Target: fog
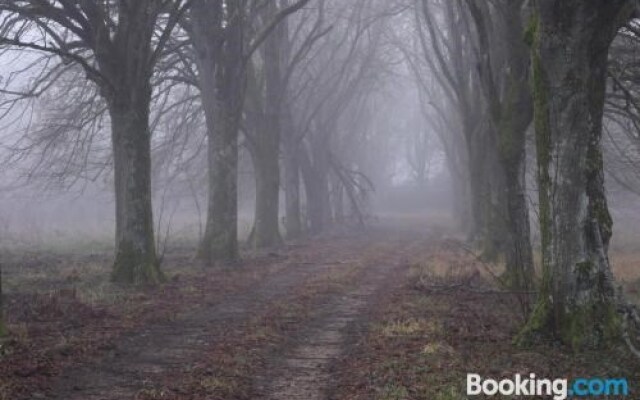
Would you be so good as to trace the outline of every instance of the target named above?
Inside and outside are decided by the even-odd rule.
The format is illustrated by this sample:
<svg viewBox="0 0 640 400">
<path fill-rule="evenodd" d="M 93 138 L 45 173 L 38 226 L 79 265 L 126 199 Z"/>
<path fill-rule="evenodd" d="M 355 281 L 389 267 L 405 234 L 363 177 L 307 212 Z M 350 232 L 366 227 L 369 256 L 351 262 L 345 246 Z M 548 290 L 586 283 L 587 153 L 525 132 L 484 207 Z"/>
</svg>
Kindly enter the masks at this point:
<svg viewBox="0 0 640 400">
<path fill-rule="evenodd" d="M 634 1 L 534 0 L 100 0 L 0 0 L 0 398 L 104 399 L 464 399 L 464 377 L 473 374 L 545 373 L 578 380 L 585 376 L 639 376 L 640 338 L 640 48 L 640 11 Z M 606 362 L 595 365 L 580 358 L 585 354 Z"/>
</svg>

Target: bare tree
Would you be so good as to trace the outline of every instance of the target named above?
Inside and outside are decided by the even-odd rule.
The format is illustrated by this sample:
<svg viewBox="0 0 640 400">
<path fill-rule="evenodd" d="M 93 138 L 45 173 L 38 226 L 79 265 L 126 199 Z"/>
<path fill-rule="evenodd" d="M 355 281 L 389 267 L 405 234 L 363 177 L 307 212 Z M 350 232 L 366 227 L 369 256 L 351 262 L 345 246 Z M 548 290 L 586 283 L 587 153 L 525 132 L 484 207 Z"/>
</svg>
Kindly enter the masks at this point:
<svg viewBox="0 0 640 400">
<path fill-rule="evenodd" d="M 619 29 L 629 20 L 634 10 L 635 2 L 622 0 L 608 1 L 539 0 L 536 5 L 536 14 L 531 26 L 532 49 L 539 198 L 543 267 L 542 287 L 536 307 L 520 337 L 520 342 L 527 342 L 538 334 L 554 336 L 576 348 L 601 346 L 618 335 L 617 301 L 608 256 L 608 247 L 612 232 L 612 223 L 605 194 L 601 140 L 608 52 L 611 43 Z"/>
<path fill-rule="evenodd" d="M 0 264 L 0 337 L 2 337 L 6 335 L 7 334 L 4 315 L 4 302 L 2 286 L 2 267 Z"/>
<path fill-rule="evenodd" d="M 532 289 L 534 280 L 533 257 L 530 240 L 530 227 L 525 177 L 526 157 L 526 133 L 532 119 L 533 107 L 529 84 L 529 60 L 527 43 L 521 38 L 524 31 L 523 17 L 525 1 L 499 1 L 493 3 L 481 0 L 466 0 L 477 33 L 478 69 L 479 79 L 486 101 L 491 124 L 490 134 L 495 136 L 492 142 L 497 146 L 496 150 L 501 168 L 495 171 L 504 175 L 506 191 L 506 212 L 500 213 L 506 224 L 505 247 L 507 269 L 504 281 L 518 290 L 527 291 Z M 527 300 L 523 306 L 528 309 L 529 305 Z"/>
<path fill-rule="evenodd" d="M 424 121 L 430 125 L 442 146 L 445 156 L 447 167 L 451 175 L 453 196 L 452 211 L 458 226 L 464 233 L 472 230 L 469 225 L 472 219 L 470 193 L 468 173 L 469 173 L 468 160 L 465 141 L 459 112 L 451 112 L 451 110 L 458 110 L 455 97 L 448 95 L 447 87 L 442 85 L 442 80 L 435 76 L 436 72 L 432 59 L 423 53 L 426 42 L 424 30 L 418 29 L 409 31 L 405 35 L 394 38 L 394 43 L 402 53 L 413 78 L 417 85 L 419 106 Z"/>
<path fill-rule="evenodd" d="M 152 284 L 162 279 L 155 250 L 151 201 L 150 163 L 150 138 L 149 119 L 152 89 L 150 80 L 156 63 L 161 56 L 172 31 L 188 5 L 186 0 L 167 1 L 153 0 L 106 2 L 38 1 L 1 1 L 0 6 L 2 22 L 0 44 L 6 48 L 25 48 L 55 57 L 59 61 L 50 69 L 46 69 L 44 75 L 56 74 L 70 64 L 80 66 L 88 78 L 97 85 L 107 104 L 111 123 L 116 201 L 116 253 L 112 278 L 116 281 L 143 284 Z M 24 90 L 32 95 L 47 88 L 44 86 Z M 42 79 L 35 84 L 47 82 Z"/>
<path fill-rule="evenodd" d="M 639 21 L 631 20 L 621 31 L 614 41 L 610 50 L 608 71 L 609 83 L 606 97 L 604 123 L 605 166 L 607 177 L 621 189 L 640 196 L 640 71 L 637 64 L 637 53 L 640 46 L 640 36 Z"/>
<path fill-rule="evenodd" d="M 256 202 L 253 227 L 249 240 L 252 246 L 259 248 L 274 246 L 282 243 L 279 227 L 279 209 L 280 175 L 279 160 L 282 126 L 282 117 L 284 98 L 286 92 L 284 70 L 286 60 L 284 54 L 288 45 L 288 21 L 282 21 L 266 39 L 260 50 L 254 54 L 248 66 L 248 94 L 245 124 L 245 133 L 255 172 Z M 278 12 L 278 4 L 271 2 L 265 8 L 260 19 L 267 20 Z"/>
<path fill-rule="evenodd" d="M 301 211 L 300 184 L 301 180 L 300 171 L 301 140 L 304 134 L 296 131 L 295 119 L 293 115 L 293 96 L 291 86 L 296 72 L 304 67 L 304 61 L 308 59 L 312 51 L 322 38 L 332 30 L 332 26 L 325 23 L 325 0 L 318 0 L 315 10 L 298 13 L 296 18 L 290 22 L 286 28 L 287 33 L 282 44 L 283 70 L 283 94 L 280 100 L 280 121 L 282 130 L 281 145 L 285 198 L 285 225 L 287 238 L 297 238 L 303 233 L 303 225 Z M 313 23 L 308 21 L 315 16 Z"/>
<path fill-rule="evenodd" d="M 468 67 L 479 63 L 478 56 L 473 43 L 473 36 L 468 11 L 461 1 L 435 1 L 421 0 L 415 2 L 415 23 L 421 51 L 427 65 L 440 86 L 443 94 L 454 107 L 464 140 L 466 165 L 469 188 L 469 199 L 472 219 L 469 224 L 469 238 L 477 242 L 486 258 L 493 259 L 505 251 L 505 222 L 502 212 L 506 200 L 505 180 L 500 168 L 495 135 L 491 134 L 492 126 L 485 111 L 487 106 L 478 74 Z"/>
<path fill-rule="evenodd" d="M 211 265 L 218 261 L 231 262 L 238 259 L 237 218 L 237 189 L 238 139 L 244 107 L 246 80 L 246 68 L 251 56 L 284 18 L 303 7 L 309 0 L 301 0 L 280 10 L 264 25 L 256 29 L 252 24 L 255 11 L 265 4 L 253 1 L 197 0 L 194 5 L 185 26 L 190 36 L 194 50 L 194 57 L 198 69 L 196 77 L 201 93 L 208 134 L 209 182 L 209 205 L 204 236 L 199 253 L 204 262 Z"/>
<path fill-rule="evenodd" d="M 340 148 L 341 129 L 354 121 L 349 119 L 357 113 L 350 113 L 361 104 L 363 99 L 377 90 L 375 80 L 384 70 L 381 41 L 384 27 L 375 23 L 385 20 L 394 8 L 387 3 L 358 1 L 350 4 L 335 2 L 328 3 L 324 11 L 328 21 L 336 21 L 330 29 L 318 29 L 318 35 L 323 35 L 322 40 L 310 50 L 308 56 L 295 71 L 288 99 L 291 103 L 291 133 L 285 139 L 285 164 L 289 169 L 298 167 L 304 184 L 306 220 L 308 231 L 313 234 L 321 232 L 328 226 L 336 215 L 340 216 L 341 199 L 345 194 L 353 211 L 357 214 L 360 202 L 357 198 L 370 182 L 351 166 L 355 149 L 344 160 L 340 155 L 348 152 L 346 148 Z M 332 207 L 332 197 L 338 211 Z M 340 191 L 344 191 L 341 198 Z"/>
</svg>

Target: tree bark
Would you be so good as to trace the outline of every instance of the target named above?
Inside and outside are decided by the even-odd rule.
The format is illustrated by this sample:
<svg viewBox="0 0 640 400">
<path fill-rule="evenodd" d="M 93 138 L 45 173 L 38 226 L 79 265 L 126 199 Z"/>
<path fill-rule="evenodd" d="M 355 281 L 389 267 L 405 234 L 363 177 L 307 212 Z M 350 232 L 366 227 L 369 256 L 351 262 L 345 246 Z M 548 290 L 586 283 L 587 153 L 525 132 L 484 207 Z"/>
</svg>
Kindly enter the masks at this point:
<svg viewBox="0 0 640 400">
<path fill-rule="evenodd" d="M 252 238 L 252 245 L 256 248 L 260 248 L 269 247 L 281 244 L 282 240 L 279 229 L 279 195 L 280 187 L 279 176 L 278 141 L 274 137 L 270 137 L 270 140 L 264 140 L 260 141 L 260 146 L 252 154 L 256 183 L 256 203 L 254 227 Z"/>
<path fill-rule="evenodd" d="M 508 282 L 514 289 L 527 292 L 532 290 L 535 276 L 533 264 L 533 254 L 531 246 L 529 212 L 526 191 L 526 133 L 533 116 L 533 105 L 528 77 L 530 63 L 527 45 L 521 38 L 524 28 L 522 21 L 522 3 L 507 0 L 502 9 L 503 22 L 504 27 L 499 41 L 504 43 L 505 61 L 503 68 L 508 72 L 504 75 L 504 92 L 500 107 L 499 115 L 494 118 L 498 131 L 498 149 L 506 186 L 506 220 L 508 241 L 506 245 L 506 263 Z M 524 312 L 530 312 L 530 298 L 525 294 L 519 297 L 523 300 Z"/>
<path fill-rule="evenodd" d="M 2 273 L 2 267 L 0 264 L 0 337 L 2 337 L 6 335 L 7 334 L 5 322 L 4 311 L 4 299 L 3 294 Z"/>
<path fill-rule="evenodd" d="M 332 183 L 332 192 L 331 190 L 334 214 L 333 217 L 334 221 L 338 224 L 344 222 L 345 213 L 344 210 L 344 193 L 345 189 L 343 184 L 338 176 L 333 176 Z"/>
<path fill-rule="evenodd" d="M 526 131 L 531 122 L 533 107 L 528 79 L 529 63 L 529 53 L 526 42 L 522 39 L 523 31 L 522 15 L 524 2 L 515 0 L 506 0 L 495 5 L 499 10 L 492 9 L 486 2 L 467 1 L 467 3 L 476 26 L 480 53 L 478 68 L 480 80 L 486 99 L 491 118 L 493 138 L 490 143 L 497 148 L 498 162 L 495 175 L 503 179 L 505 188 L 504 211 L 499 211 L 501 221 L 504 225 L 504 250 L 506 257 L 506 265 L 505 282 L 516 290 L 529 291 L 534 278 L 533 259 L 530 241 L 529 215 L 526 195 L 525 174 L 526 152 Z M 525 307 L 529 308 L 528 296 L 521 296 Z"/>
<path fill-rule="evenodd" d="M 469 232 L 471 229 L 472 221 L 469 188 L 469 180 L 460 175 L 466 175 L 466 172 L 463 172 L 459 165 L 454 165 L 457 161 L 452 157 L 447 155 L 447 163 L 451 176 L 451 191 L 453 198 L 451 204 L 451 212 L 457 226 L 461 232 Z M 459 170 L 459 172 L 454 172 Z"/>
<path fill-rule="evenodd" d="M 196 51 L 196 60 L 198 67 L 198 76 L 207 127 L 207 149 L 209 180 L 208 208 L 204 235 L 198 253 L 199 258 L 207 265 L 211 266 L 219 262 L 228 263 L 237 261 L 239 257 L 237 223 L 237 182 L 238 160 L 238 138 L 244 98 L 245 80 L 245 72 L 243 46 L 243 13 L 240 2 L 230 2 L 224 7 L 221 1 L 199 1 L 194 3 L 191 14 L 192 18 L 192 26 L 190 34 Z M 223 18 L 224 14 L 229 15 L 223 28 Z"/>
<path fill-rule="evenodd" d="M 228 263 L 237 261 L 239 257 L 237 223 L 237 185 L 239 117 L 237 111 L 228 108 L 223 99 L 217 99 L 214 108 L 214 127 L 208 130 L 208 142 L 207 151 L 208 157 L 209 179 L 208 211 L 204 234 L 199 253 L 200 258 L 208 265 L 213 265 L 219 262 Z"/>
<path fill-rule="evenodd" d="M 135 94 L 124 99 L 115 99 L 110 102 L 110 110 L 114 159 L 114 175 L 116 206 L 116 253 L 112 275 L 112 279 L 117 282 L 140 284 L 152 284 L 161 281 L 163 277 L 156 257 L 153 226 L 151 184 L 151 168 L 149 123 L 150 89 L 144 93 Z M 140 99 L 135 104 L 131 104 L 130 98 Z"/>
<path fill-rule="evenodd" d="M 299 156 L 300 146 L 297 146 L 297 139 L 294 134 L 289 114 L 285 112 L 283 115 L 283 155 L 284 177 L 285 201 L 285 222 L 286 238 L 291 239 L 299 237 L 302 233 L 300 198 L 300 169 Z"/>
<path fill-rule="evenodd" d="M 468 122 L 465 128 L 466 146 L 468 153 L 468 174 L 470 181 L 469 185 L 472 215 L 472 223 L 470 233 L 470 239 L 476 243 L 481 251 L 483 259 L 496 260 L 505 250 L 505 221 L 503 212 L 505 201 L 505 184 L 504 175 L 499 165 L 497 147 L 494 143 L 494 138 L 488 126 L 479 126 Z"/>
<path fill-rule="evenodd" d="M 282 58 L 282 46 L 287 34 L 286 23 L 280 23 L 267 38 L 263 45 L 263 52 L 265 85 L 263 106 L 264 114 L 260 113 L 264 121 L 263 126 L 254 127 L 254 140 L 256 145 L 252 151 L 256 181 L 256 203 L 254 227 L 252 238 L 252 245 L 256 248 L 271 247 L 282 243 L 279 227 L 280 166 L 279 161 L 282 120 L 281 114 L 285 91 L 283 79 Z M 276 4 L 272 1 L 267 9 L 274 13 L 277 9 Z M 256 96 L 263 96 L 261 92 Z"/>
<path fill-rule="evenodd" d="M 533 260 L 533 254 L 530 239 L 531 232 L 525 182 L 525 163 L 523 154 L 519 161 L 505 167 L 507 194 L 507 207 L 506 214 L 508 226 L 508 231 L 506 247 L 506 281 L 512 288 L 524 292 L 520 298 L 523 302 L 524 311 L 529 313 L 532 300 L 525 292 L 533 291 L 535 275 Z M 524 140 L 522 150 L 524 154 Z"/>
<path fill-rule="evenodd" d="M 96 80 L 107 103 L 110 115 L 114 166 L 115 204 L 116 212 L 115 259 L 112 274 L 112 280 L 119 283 L 154 284 L 163 279 L 156 254 L 153 225 L 151 181 L 151 135 L 149 120 L 152 91 L 150 79 L 153 72 L 154 53 L 152 39 L 158 10 L 152 12 L 153 2 L 141 1 L 129 4 L 120 4 L 118 14 L 118 25 L 110 42 L 102 37 L 96 38 L 94 53 L 100 72 L 105 78 Z M 100 31 L 98 36 L 108 34 Z"/>
<path fill-rule="evenodd" d="M 602 346 L 619 334 L 619 318 L 616 312 L 616 297 L 608 257 L 608 244 L 613 230 L 605 195 L 601 140 L 608 48 L 619 27 L 631 14 L 633 3 L 621 0 L 540 0 L 537 5 L 537 20 L 532 25 L 535 119 L 537 145 L 540 216 L 543 262 L 543 283 L 537 305 L 520 338 L 524 344 L 541 334 L 555 337 L 577 349 Z"/>
<path fill-rule="evenodd" d="M 316 170 L 310 159 L 306 150 L 301 149 L 300 156 L 301 166 L 301 170 L 304 183 L 306 203 L 306 214 L 308 225 L 308 231 L 312 234 L 317 234 L 323 231 L 325 227 L 327 209 L 323 200 L 328 192 L 326 185 L 328 185 L 322 174 Z"/>
<path fill-rule="evenodd" d="M 156 254 L 153 225 L 151 182 L 151 132 L 149 126 L 149 120 L 152 90 L 150 82 L 152 67 L 149 63 L 152 53 L 151 43 L 154 21 L 148 19 L 148 4 L 139 3 L 120 12 L 119 28 L 114 37 L 113 51 L 106 53 L 98 52 L 96 57 L 104 74 L 110 78 L 109 84 L 104 84 L 101 88 L 107 100 L 111 122 L 114 163 L 114 175 L 116 210 L 116 251 L 112 279 L 117 282 L 139 284 L 155 284 L 163 279 Z"/>
</svg>

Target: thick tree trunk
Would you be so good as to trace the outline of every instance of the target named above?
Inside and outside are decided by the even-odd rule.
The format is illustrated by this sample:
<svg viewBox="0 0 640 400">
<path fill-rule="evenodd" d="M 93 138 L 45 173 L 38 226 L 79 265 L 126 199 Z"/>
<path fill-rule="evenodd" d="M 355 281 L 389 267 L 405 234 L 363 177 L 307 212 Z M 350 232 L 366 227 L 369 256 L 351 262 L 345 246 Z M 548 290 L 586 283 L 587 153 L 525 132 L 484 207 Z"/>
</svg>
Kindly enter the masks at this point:
<svg viewBox="0 0 640 400">
<path fill-rule="evenodd" d="M 468 174 L 470 178 L 470 197 L 472 216 L 472 221 L 469 238 L 478 246 L 484 259 L 495 260 L 505 251 L 505 224 L 503 212 L 505 200 L 505 183 L 503 173 L 498 164 L 498 157 L 496 147 L 493 143 L 493 138 L 487 128 L 468 126 L 466 131 L 468 158 Z"/>
<path fill-rule="evenodd" d="M 506 207 L 505 220 L 507 241 L 505 246 L 507 283 L 514 289 L 524 292 L 532 291 L 535 275 L 531 242 L 531 237 L 528 201 L 526 190 L 526 131 L 531 122 L 533 105 L 527 80 L 528 63 L 522 61 L 527 55 L 525 51 L 509 54 L 513 59 L 509 69 L 516 76 L 507 76 L 509 81 L 507 91 L 513 95 L 503 101 L 501 116 L 498 126 L 498 144 L 501 164 L 504 175 L 506 190 Z M 531 304 L 529 296 L 524 293 L 519 298 L 523 300 L 524 311 L 529 313 Z M 517 17 L 513 15 L 512 20 Z"/>
<path fill-rule="evenodd" d="M 279 141 L 269 135 L 271 140 L 261 140 L 259 146 L 252 153 L 256 184 L 256 203 L 254 227 L 251 239 L 252 245 L 256 248 L 261 248 L 279 245 L 282 241 L 279 229 L 279 205 L 280 177 L 278 153 Z"/>
<path fill-rule="evenodd" d="M 445 147 L 447 164 L 450 175 L 451 191 L 453 198 L 451 204 L 451 212 L 455 222 L 460 232 L 470 232 L 472 224 L 471 203 L 469 193 L 469 188 L 470 180 L 467 176 L 468 172 L 466 159 L 460 156 L 466 151 L 463 143 L 457 143 L 458 147 L 450 146 Z"/>
<path fill-rule="evenodd" d="M 0 264 L 0 337 L 2 337 L 6 335 L 7 334 L 5 322 L 4 311 L 4 303 L 2 277 L 2 267 Z"/>
<path fill-rule="evenodd" d="M 530 61 L 528 46 L 522 37 L 524 29 L 522 21 L 523 1 L 506 0 L 502 7 L 498 25 L 500 29 L 492 35 L 483 30 L 482 39 L 487 54 L 495 56 L 495 58 L 485 58 L 482 77 L 486 93 L 490 100 L 491 113 L 497 134 L 495 141 L 499 157 L 499 163 L 505 184 L 505 211 L 503 215 L 505 229 L 506 281 L 513 289 L 525 292 L 531 291 L 534 279 L 533 256 L 530 240 L 530 227 L 525 178 L 526 156 L 526 133 L 533 117 L 533 106 L 528 76 Z M 520 297 L 525 312 L 529 312 L 530 304 L 529 296 L 524 293 Z M 501 82 L 501 86 L 496 86 L 497 81 Z M 500 62 L 502 56 L 504 61 Z"/>
<path fill-rule="evenodd" d="M 537 144 L 540 214 L 543 260 L 543 284 L 537 305 L 520 339 L 525 342 L 540 334 L 553 336 L 576 348 L 601 346 L 618 334 L 618 317 L 615 310 L 616 297 L 607 252 L 612 230 L 612 222 L 608 211 L 603 182 L 603 165 L 600 141 L 605 90 L 608 48 L 620 25 L 630 14 L 633 3 L 620 0 L 597 1 L 569 0 L 540 0 L 537 7 L 537 20 L 533 34 L 533 48 L 535 119 Z"/>
<path fill-rule="evenodd" d="M 285 119 L 282 121 L 285 127 L 283 139 L 283 154 L 284 176 L 285 202 L 285 223 L 286 235 L 289 240 L 300 236 L 302 232 L 300 198 L 300 180 L 299 147 L 295 145 L 296 141 L 289 123 L 287 123 L 287 117 L 285 113 Z"/>
<path fill-rule="evenodd" d="M 308 225 L 308 229 L 311 234 L 317 234 L 321 232 L 325 229 L 330 210 L 327 205 L 329 195 L 328 190 L 328 185 L 325 174 L 317 170 L 317 166 L 312 164 L 306 151 L 302 151 L 300 155 L 301 167 L 305 190 L 306 198 L 306 205 Z"/>
<path fill-rule="evenodd" d="M 471 210 L 469 196 L 469 185 L 468 180 L 463 180 L 458 177 L 452 176 L 451 179 L 451 187 L 453 198 L 451 205 L 451 209 L 453 214 L 454 219 L 458 228 L 462 232 L 470 232 L 472 223 Z"/>
<path fill-rule="evenodd" d="M 527 196 L 526 198 L 524 153 L 519 164 L 509 166 L 505 168 L 507 192 L 507 209 L 506 216 L 508 227 L 508 231 L 506 247 L 506 281 L 512 288 L 525 292 L 533 290 L 535 274 L 533 264 L 533 254 L 530 239 L 530 225 Z M 530 311 L 531 302 L 528 294 L 524 293 L 520 297 L 523 301 L 524 312 Z"/>
<path fill-rule="evenodd" d="M 468 161 L 466 165 L 469 182 L 469 188 L 471 215 L 471 219 L 470 228 L 468 234 L 470 241 L 476 242 L 482 240 L 485 232 L 486 222 L 486 203 L 488 199 L 487 183 L 485 173 L 485 167 L 487 154 L 484 150 L 484 142 L 481 138 L 479 129 L 474 122 L 466 120 L 464 124 L 465 145 L 467 152 L 467 157 Z"/>
<path fill-rule="evenodd" d="M 140 1 L 118 5 L 118 26 L 112 38 L 106 38 L 108 46 L 98 38 L 98 44 L 94 50 L 95 60 L 104 79 L 96 80 L 108 105 L 111 123 L 116 212 L 115 255 L 112 278 L 115 282 L 139 284 L 155 284 L 163 279 L 156 254 L 153 225 L 151 182 L 151 135 L 149 120 L 152 90 L 150 81 L 154 63 L 152 39 L 158 11 L 151 12 L 152 1 Z"/>
<path fill-rule="evenodd" d="M 338 177 L 334 175 L 334 179 L 332 181 L 332 199 L 334 214 L 333 216 L 336 223 L 340 223 L 344 222 L 345 213 L 344 212 L 344 193 L 345 189 L 342 183 Z"/>
<path fill-rule="evenodd" d="M 116 251 L 112 279 L 117 282 L 140 284 L 155 284 L 163 279 L 156 256 L 152 212 L 151 176 L 150 136 L 149 125 L 150 89 L 146 88 L 136 93 L 127 93 L 121 98 L 114 98 L 109 102 L 111 119 L 114 162 L 114 174 L 116 209 Z"/>
<path fill-rule="evenodd" d="M 279 161 L 281 132 L 282 126 L 282 104 L 284 100 L 285 90 L 281 65 L 282 47 L 287 36 L 286 23 L 278 25 L 264 42 L 262 52 L 264 63 L 264 71 L 265 85 L 263 106 L 264 112 L 262 116 L 264 121 L 263 126 L 255 126 L 255 147 L 252 153 L 253 157 L 256 180 L 256 207 L 252 243 L 255 248 L 262 248 L 278 245 L 282 243 L 279 227 L 280 166 Z M 277 12 L 276 3 L 269 3 L 271 12 Z"/>
<path fill-rule="evenodd" d="M 224 100 L 215 99 L 213 107 L 213 128 L 208 128 L 208 153 L 209 185 L 208 210 L 204 236 L 199 251 L 199 256 L 206 265 L 213 266 L 216 262 L 229 263 L 237 261 L 239 257 L 237 223 L 237 182 L 239 117 L 234 109 L 229 109 Z"/>
<path fill-rule="evenodd" d="M 486 199 L 484 203 L 485 221 L 484 233 L 481 247 L 484 259 L 492 261 L 496 261 L 507 254 L 508 248 L 508 220 L 507 211 L 507 184 L 504 170 L 500 164 L 499 154 L 494 143 L 494 138 L 490 134 L 486 134 L 485 139 L 487 157 L 485 165 L 484 178 L 484 195 Z"/>
<path fill-rule="evenodd" d="M 237 261 L 239 257 L 237 223 L 237 210 L 238 139 L 245 89 L 245 75 L 243 45 L 243 12 L 240 2 L 227 2 L 225 7 L 222 1 L 199 1 L 194 3 L 191 13 L 193 22 L 190 32 L 196 51 L 199 83 L 207 126 L 209 183 L 208 208 L 204 236 L 197 256 L 207 265 L 211 266 L 218 262 L 227 263 Z M 225 13 L 231 16 L 225 28 L 221 29 Z"/>
</svg>

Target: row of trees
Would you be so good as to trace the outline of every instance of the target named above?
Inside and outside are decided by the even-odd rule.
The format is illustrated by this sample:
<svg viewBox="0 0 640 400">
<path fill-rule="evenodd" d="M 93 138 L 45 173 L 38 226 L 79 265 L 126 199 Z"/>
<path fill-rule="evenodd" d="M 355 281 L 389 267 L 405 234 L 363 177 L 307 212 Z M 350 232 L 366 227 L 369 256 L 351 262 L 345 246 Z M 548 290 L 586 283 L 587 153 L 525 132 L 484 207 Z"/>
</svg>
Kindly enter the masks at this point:
<svg viewBox="0 0 640 400">
<path fill-rule="evenodd" d="M 250 243 L 257 248 L 281 244 L 279 205 L 281 168 L 283 164 L 286 211 L 285 220 L 287 238 L 322 232 L 330 221 L 354 214 L 362 222 L 361 206 L 371 184 L 352 158 L 344 162 L 334 150 L 347 138 L 342 127 L 357 125 L 366 115 L 367 99 L 381 88 L 375 82 L 384 61 L 379 45 L 385 8 L 363 0 L 348 2 L 317 0 L 139 0 L 71 1 L 0 1 L 0 49 L 12 69 L 2 80 L 2 119 L 9 134 L 3 148 L 10 151 L 6 167 L 29 165 L 24 175 L 70 185 L 112 173 L 115 193 L 115 254 L 112 277 L 115 282 L 150 286 L 163 280 L 155 237 L 152 207 L 152 178 L 205 173 L 208 197 L 205 227 L 197 256 L 208 266 L 239 260 L 237 223 L 239 148 L 248 148 L 255 173 L 256 211 Z"/>
<path fill-rule="evenodd" d="M 373 186 L 369 177 L 379 165 L 371 161 L 372 136 L 381 135 L 372 126 L 387 79 L 406 67 L 417 84 L 421 115 L 439 137 L 453 181 L 456 214 L 465 230 L 487 258 L 505 257 L 507 269 L 502 280 L 519 294 L 530 320 L 520 337 L 523 342 L 548 333 L 578 347 L 601 344 L 617 330 L 621 300 L 615 293 L 607 252 L 612 229 L 605 193 L 602 141 L 603 115 L 628 135 L 625 142 L 638 144 L 637 73 L 630 50 L 638 43 L 635 3 L 630 0 L 408 0 L 391 2 L 379 0 L 86 0 L 0 0 L 0 43 L 5 59 L 20 55 L 11 74 L 3 80 L 2 117 L 24 132 L 12 148 L 14 160 L 36 159 L 29 174 L 43 173 L 62 179 L 87 179 L 113 170 L 116 204 L 116 249 L 112 279 L 119 282 L 150 285 L 162 280 L 154 235 L 152 197 L 154 166 L 162 166 L 164 175 L 198 175 L 204 170 L 208 199 L 204 231 L 197 255 L 208 265 L 238 261 L 238 172 L 241 147 L 248 149 L 254 170 L 256 201 L 254 225 L 249 240 L 255 248 L 281 244 L 279 205 L 282 186 L 285 206 L 284 224 L 287 239 L 322 232 L 330 222 L 351 216 L 363 224 L 362 202 Z M 526 172 L 531 126 L 534 132 L 537 205 L 543 268 L 539 286 L 535 281 Z M 419 134 L 407 154 L 407 162 L 418 181 L 426 180 L 428 140 Z M 37 121 L 25 124 L 23 116 L 30 105 L 39 109 Z M 627 172 L 613 175 L 624 184 L 634 177 Z"/>
<path fill-rule="evenodd" d="M 620 333 L 621 309 L 627 309 L 623 299 L 616 293 L 608 257 L 608 245 L 613 231 L 605 193 L 602 135 L 606 97 L 608 115 L 631 136 L 637 135 L 637 113 L 635 88 L 630 88 L 634 42 L 637 37 L 635 3 L 630 1 L 496 1 L 468 0 L 450 1 L 422 0 L 416 2 L 414 41 L 401 45 L 425 99 L 426 116 L 440 135 L 461 201 L 458 207 L 470 209 L 471 216 L 463 220 L 471 238 L 489 259 L 503 253 L 507 269 L 502 280 L 521 296 L 524 311 L 529 315 L 529 321 L 519 337 L 520 342 L 528 342 L 542 335 L 557 338 L 576 347 L 598 346 Z M 531 124 L 535 133 L 537 212 L 541 239 L 542 273 L 540 285 L 536 287 L 530 233 L 529 201 L 526 188 L 527 133 Z M 616 36 L 616 43 L 609 58 L 609 51 Z M 538 288 L 536 298 L 527 294 Z"/>
<path fill-rule="evenodd" d="M 380 73 L 379 34 L 373 23 L 381 18 L 371 3 L 310 1 L 134 0 L 126 1 L 0 1 L 2 54 L 6 59 L 20 53 L 21 61 L 3 83 L 5 117 L 23 116 L 28 104 L 37 109 L 41 119 L 24 127 L 14 123 L 12 129 L 24 128 L 24 133 L 13 147 L 14 162 L 30 156 L 39 159 L 30 173 L 69 180 L 113 170 L 116 204 L 116 251 L 112 278 L 119 283 L 152 284 L 162 280 L 155 241 L 152 208 L 152 141 L 158 140 L 160 128 L 172 124 L 171 145 L 174 149 L 190 140 L 190 148 L 203 142 L 182 138 L 205 135 L 206 143 L 208 210 L 199 256 L 208 265 L 238 261 L 237 204 L 238 160 L 241 141 L 250 152 L 256 179 L 256 217 L 250 240 L 255 247 L 274 246 L 282 241 L 279 228 L 280 158 L 284 166 L 287 237 L 295 238 L 305 230 L 319 233 L 333 216 L 332 206 L 339 215 L 346 200 L 341 194 L 332 199 L 330 193 L 345 193 L 352 210 L 359 213 L 361 197 L 368 188 L 364 176 L 334 155 L 332 144 L 350 109 L 362 108 L 363 99 L 377 89 L 372 81 Z M 303 218 L 300 182 L 304 183 L 307 216 Z M 173 122 L 188 115 L 191 119 L 180 125 Z M 180 168 L 162 161 L 164 168 Z M 187 154 L 181 150 L 174 160 Z M 103 149 L 110 142 L 111 151 Z"/>
</svg>

